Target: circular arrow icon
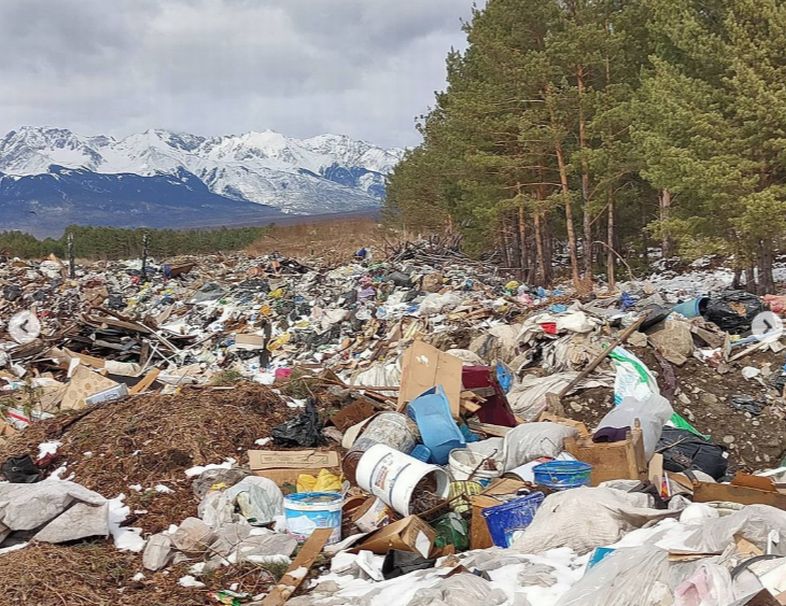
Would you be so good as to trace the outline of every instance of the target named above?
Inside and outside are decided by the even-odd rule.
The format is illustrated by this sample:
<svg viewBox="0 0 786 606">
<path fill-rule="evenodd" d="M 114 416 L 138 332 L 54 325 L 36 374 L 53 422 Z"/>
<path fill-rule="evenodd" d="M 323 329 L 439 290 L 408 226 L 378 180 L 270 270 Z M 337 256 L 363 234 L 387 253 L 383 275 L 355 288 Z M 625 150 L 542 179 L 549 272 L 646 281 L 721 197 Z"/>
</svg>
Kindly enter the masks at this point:
<svg viewBox="0 0 786 606">
<path fill-rule="evenodd" d="M 760 341 L 765 342 L 773 342 L 779 340 L 783 333 L 784 329 L 784 325 L 782 319 L 776 314 L 770 311 L 766 311 L 760 313 L 755 316 L 751 324 L 751 334 Z"/>
</svg>

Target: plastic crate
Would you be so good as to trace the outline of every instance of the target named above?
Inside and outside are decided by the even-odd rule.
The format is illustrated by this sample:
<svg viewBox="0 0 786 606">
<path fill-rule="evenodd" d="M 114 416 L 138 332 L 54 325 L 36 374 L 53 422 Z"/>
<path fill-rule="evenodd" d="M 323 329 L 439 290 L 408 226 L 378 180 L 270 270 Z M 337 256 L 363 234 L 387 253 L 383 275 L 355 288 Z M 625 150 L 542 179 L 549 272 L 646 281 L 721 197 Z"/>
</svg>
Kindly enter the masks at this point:
<svg viewBox="0 0 786 606">
<path fill-rule="evenodd" d="M 485 520 L 494 545 L 505 548 L 509 547 L 512 536 L 516 531 L 523 530 L 531 523 L 537 509 L 546 497 L 540 491 L 530 494 L 499 505 L 483 509 L 481 513 Z"/>
</svg>

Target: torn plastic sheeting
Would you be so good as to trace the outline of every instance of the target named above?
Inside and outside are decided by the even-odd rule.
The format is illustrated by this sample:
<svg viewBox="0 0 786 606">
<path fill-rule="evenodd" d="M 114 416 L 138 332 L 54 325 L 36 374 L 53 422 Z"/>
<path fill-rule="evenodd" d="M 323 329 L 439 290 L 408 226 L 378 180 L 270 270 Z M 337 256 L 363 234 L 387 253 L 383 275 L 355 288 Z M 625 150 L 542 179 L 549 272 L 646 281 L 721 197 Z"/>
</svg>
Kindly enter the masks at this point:
<svg viewBox="0 0 786 606">
<path fill-rule="evenodd" d="M 551 375 L 546 377 L 537 377 L 533 375 L 525 375 L 518 384 L 513 386 L 507 396 L 508 401 L 514 413 L 527 421 L 531 421 L 537 418 L 546 407 L 546 394 L 551 393 L 558 393 L 575 379 L 580 373 L 571 371 Z M 582 381 L 573 388 L 570 393 L 583 389 L 587 389 L 595 387 L 610 387 L 612 383 L 611 374 L 601 374 L 592 379 L 588 378 Z"/>
<path fill-rule="evenodd" d="M 543 457 L 555 458 L 563 451 L 564 439 L 578 435 L 576 429 L 556 423 L 544 422 L 523 423 L 510 430 L 503 439 L 503 446 L 502 459 L 504 472 L 508 471 L 530 461 Z"/>
<path fill-rule="evenodd" d="M 786 511 L 765 505 L 748 505 L 742 509 L 724 517 L 706 520 L 684 539 L 682 547 L 687 551 L 699 553 L 720 553 L 735 541 L 735 537 L 741 537 L 747 540 L 763 551 L 766 551 L 768 544 L 768 536 L 771 531 L 777 532 L 780 537 L 786 537 Z M 786 555 L 786 541 L 782 540 L 773 546 L 772 553 L 779 555 Z"/>
<path fill-rule="evenodd" d="M 237 502 L 244 516 L 249 519 L 253 519 L 256 524 L 266 524 L 273 521 L 278 516 L 283 515 L 283 495 L 276 483 L 266 477 L 248 476 L 225 491 L 224 494 L 229 502 Z"/>
<path fill-rule="evenodd" d="M 452 292 L 448 292 L 443 294 L 433 293 L 426 295 L 419 305 L 418 311 L 420 316 L 428 316 L 432 315 L 455 308 L 462 302 L 462 298 L 457 294 Z"/>
<path fill-rule="evenodd" d="M 728 569 L 723 566 L 708 560 L 700 562 L 696 570 L 679 585 L 674 590 L 674 606 L 724 606 L 735 603 L 736 598 L 734 584 Z"/>
<path fill-rule="evenodd" d="M 399 387 L 401 380 L 401 368 L 400 359 L 393 363 L 385 364 L 378 364 L 358 374 L 350 380 L 350 384 L 354 386 L 388 386 Z"/>
<path fill-rule="evenodd" d="M 468 350 L 476 354 L 485 360 L 500 360 L 508 364 L 518 355 L 519 335 L 522 329 L 522 325 L 518 324 L 498 324 L 488 329 L 485 334 L 482 334 L 474 338 L 469 345 Z"/>
<path fill-rule="evenodd" d="M 605 487 L 581 487 L 548 495 L 536 512 L 532 522 L 514 542 L 512 547 L 520 552 L 537 554 L 559 547 L 569 547 L 579 554 L 588 553 L 597 546 L 613 544 L 627 533 L 651 521 L 678 515 L 675 511 L 652 509 L 652 497 L 642 493 L 629 493 Z"/>
<path fill-rule="evenodd" d="M 636 548 L 618 549 L 592 568 L 557 602 L 557 606 L 628 606 L 634 604 L 638 606 L 661 606 L 672 604 L 673 593 L 669 580 L 669 569 L 668 552 L 653 546 L 645 546 Z"/>
<path fill-rule="evenodd" d="M 296 539 L 290 535 L 281 533 L 269 532 L 249 536 L 237 545 L 236 553 L 238 563 L 246 561 L 252 562 L 261 561 L 272 556 L 277 556 L 288 557 L 293 554 L 298 544 Z"/>
<path fill-rule="evenodd" d="M 603 343 L 595 335 L 579 335 L 569 334 L 552 341 L 546 343 L 541 347 L 542 359 L 541 366 L 546 373 L 550 374 L 583 369 L 603 351 Z"/>
<path fill-rule="evenodd" d="M 507 594 L 502 590 L 493 586 L 489 581 L 470 573 L 460 573 L 447 578 L 434 586 L 418 590 L 406 606 L 475 606 L 482 603 L 487 606 L 500 606 L 508 601 Z"/>
<path fill-rule="evenodd" d="M 708 320 L 719 326 L 722 330 L 734 334 L 741 334 L 750 328 L 752 319 L 766 308 L 758 296 L 744 291 L 732 290 L 727 290 L 711 296 L 703 315 Z"/>
<path fill-rule="evenodd" d="M 101 505 L 92 505 L 80 502 L 75 504 L 51 521 L 33 537 L 33 540 L 50 543 L 61 543 L 94 536 L 109 536 L 108 513 L 108 502 Z"/>
<path fill-rule="evenodd" d="M 108 501 L 101 495 L 73 482 L 55 479 L 46 479 L 40 482 L 32 484 L 0 484 L 0 522 L 12 530 L 32 530 L 40 527 L 60 515 L 75 502 L 81 502 L 93 506 L 102 506 Z"/>
</svg>

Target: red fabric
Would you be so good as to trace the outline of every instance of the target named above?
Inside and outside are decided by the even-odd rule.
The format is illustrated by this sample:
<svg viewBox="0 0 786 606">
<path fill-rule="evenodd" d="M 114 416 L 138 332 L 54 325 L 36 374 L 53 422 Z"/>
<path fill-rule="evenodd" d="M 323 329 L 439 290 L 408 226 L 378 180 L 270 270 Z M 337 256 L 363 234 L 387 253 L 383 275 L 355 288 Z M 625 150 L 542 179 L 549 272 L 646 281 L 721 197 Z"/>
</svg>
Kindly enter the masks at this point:
<svg viewBox="0 0 786 606">
<path fill-rule="evenodd" d="M 487 399 L 477 414 L 480 422 L 510 427 L 516 426 L 517 422 L 504 393 L 497 382 L 493 369 L 487 366 L 464 366 L 462 370 L 462 382 L 464 390 L 470 390 L 490 387 L 494 387 L 494 394 L 490 396 L 483 396 Z"/>
</svg>

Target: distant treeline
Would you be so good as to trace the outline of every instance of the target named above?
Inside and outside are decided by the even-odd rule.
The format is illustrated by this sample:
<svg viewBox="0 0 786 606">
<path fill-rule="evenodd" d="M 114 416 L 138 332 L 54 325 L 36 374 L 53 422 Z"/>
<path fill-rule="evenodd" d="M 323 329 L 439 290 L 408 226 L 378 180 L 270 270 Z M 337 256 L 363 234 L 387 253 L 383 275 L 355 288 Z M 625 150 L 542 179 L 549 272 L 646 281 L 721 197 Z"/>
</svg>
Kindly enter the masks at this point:
<svg viewBox="0 0 786 606">
<path fill-rule="evenodd" d="M 148 250 L 152 257 L 168 257 L 183 254 L 195 254 L 239 250 L 246 247 L 264 235 L 271 227 L 250 227 L 201 230 L 145 229 L 141 228 L 131 229 L 109 227 L 69 226 L 60 239 L 47 238 L 40 240 L 29 234 L 15 231 L 0 232 L 0 254 L 28 258 L 45 257 L 52 253 L 60 257 L 66 257 L 68 233 L 74 236 L 75 257 L 94 259 L 112 259 L 138 257 L 142 255 L 144 234 L 148 233 Z"/>
</svg>

